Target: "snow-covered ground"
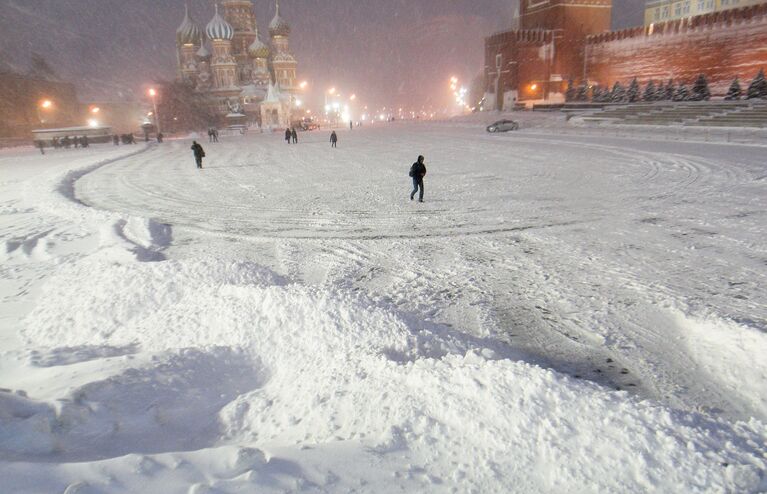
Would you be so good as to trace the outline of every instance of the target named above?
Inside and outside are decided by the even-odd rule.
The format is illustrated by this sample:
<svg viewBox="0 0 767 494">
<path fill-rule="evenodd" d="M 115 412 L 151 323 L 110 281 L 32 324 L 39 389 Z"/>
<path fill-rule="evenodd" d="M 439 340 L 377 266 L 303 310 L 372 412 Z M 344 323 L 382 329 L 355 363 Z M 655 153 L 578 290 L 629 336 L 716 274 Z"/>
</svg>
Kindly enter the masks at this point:
<svg viewBox="0 0 767 494">
<path fill-rule="evenodd" d="M 39 155 L 33 150 L 0 151 L 0 226 L 5 248 L 0 250 L 0 478 L 8 492 L 456 492 L 759 492 L 767 489 L 767 246 L 767 167 L 764 147 L 564 135 L 554 118 L 535 116 L 526 131 L 488 136 L 477 118 L 446 123 L 392 124 L 339 133 L 339 149 L 331 149 L 324 131 L 300 135 L 300 145 L 286 145 L 277 134 L 234 137 L 206 146 L 206 169 L 195 170 L 188 141 L 170 141 L 160 146 L 104 147 Z M 425 204 L 409 202 L 409 164 L 424 153 L 428 169 Z"/>
</svg>

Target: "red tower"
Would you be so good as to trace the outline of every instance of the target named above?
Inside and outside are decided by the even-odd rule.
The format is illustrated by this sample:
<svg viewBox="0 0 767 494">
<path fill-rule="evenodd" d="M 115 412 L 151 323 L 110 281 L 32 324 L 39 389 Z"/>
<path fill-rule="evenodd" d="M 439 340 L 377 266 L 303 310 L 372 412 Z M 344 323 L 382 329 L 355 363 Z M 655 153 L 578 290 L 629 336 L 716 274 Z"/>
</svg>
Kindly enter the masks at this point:
<svg viewBox="0 0 767 494">
<path fill-rule="evenodd" d="M 496 108 L 501 109 L 516 101 L 534 100 L 555 101 L 561 98 L 567 79 L 578 81 L 584 78 L 584 68 L 586 37 L 610 30 L 612 0 L 521 0 L 519 14 L 519 29 L 496 34 L 486 39 L 486 75 L 488 83 L 487 92 Z"/>
</svg>

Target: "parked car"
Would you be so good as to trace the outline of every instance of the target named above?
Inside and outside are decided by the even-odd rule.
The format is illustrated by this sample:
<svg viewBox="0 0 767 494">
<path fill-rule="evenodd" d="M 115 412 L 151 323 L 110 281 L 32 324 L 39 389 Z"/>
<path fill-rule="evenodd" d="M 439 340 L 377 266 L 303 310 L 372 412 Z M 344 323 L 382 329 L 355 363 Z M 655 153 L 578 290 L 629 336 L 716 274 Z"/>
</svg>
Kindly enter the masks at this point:
<svg viewBox="0 0 767 494">
<path fill-rule="evenodd" d="M 491 133 L 502 132 L 514 131 L 519 130 L 519 124 L 512 120 L 501 120 L 494 123 L 487 127 L 487 131 Z"/>
</svg>

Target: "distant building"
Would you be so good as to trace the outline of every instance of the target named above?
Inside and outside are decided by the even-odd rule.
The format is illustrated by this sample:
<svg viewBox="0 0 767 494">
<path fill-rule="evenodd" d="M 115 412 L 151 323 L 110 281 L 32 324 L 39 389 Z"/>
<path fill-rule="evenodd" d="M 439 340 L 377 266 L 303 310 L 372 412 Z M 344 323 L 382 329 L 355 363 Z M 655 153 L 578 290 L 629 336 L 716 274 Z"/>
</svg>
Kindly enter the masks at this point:
<svg viewBox="0 0 767 494">
<path fill-rule="evenodd" d="M 713 93 L 723 95 L 735 76 L 746 82 L 767 64 L 767 3 L 725 10 L 618 31 L 610 31 L 611 0 L 522 0 L 519 12 L 519 28 L 494 34 L 485 40 L 485 109 L 511 109 L 516 103 L 563 102 L 568 80 L 593 86 L 611 87 L 615 82 L 626 84 L 635 77 L 643 84 L 651 80 L 690 84 L 700 72 L 707 76 Z M 725 0 L 715 0 L 717 9 Z M 662 4 L 676 6 L 679 2 L 667 2 Z"/>
<path fill-rule="evenodd" d="M 276 4 L 276 13 L 269 26 L 270 43 L 266 44 L 260 38 L 252 0 L 222 0 L 220 12 L 217 2 L 214 16 L 203 31 L 191 17 L 187 9 L 184 19 L 176 34 L 179 78 L 194 86 L 197 91 L 207 96 L 215 113 L 222 117 L 235 114 L 244 114 L 251 123 L 261 123 L 261 105 L 267 97 L 270 85 L 277 86 L 271 93 L 280 97 L 288 113 L 293 106 L 298 89 L 297 78 L 297 62 L 290 49 L 289 40 L 291 27 L 280 15 L 279 0 Z"/>
<path fill-rule="evenodd" d="M 645 7 L 644 24 L 646 26 L 656 23 L 679 19 L 687 18 L 695 16 L 763 3 L 764 0 L 651 0 L 647 2 Z"/>
<path fill-rule="evenodd" d="M 75 125 L 81 121 L 81 107 L 73 84 L 59 81 L 39 78 L 10 72 L 0 72 L 0 137 L 28 137 L 32 129 Z"/>
</svg>

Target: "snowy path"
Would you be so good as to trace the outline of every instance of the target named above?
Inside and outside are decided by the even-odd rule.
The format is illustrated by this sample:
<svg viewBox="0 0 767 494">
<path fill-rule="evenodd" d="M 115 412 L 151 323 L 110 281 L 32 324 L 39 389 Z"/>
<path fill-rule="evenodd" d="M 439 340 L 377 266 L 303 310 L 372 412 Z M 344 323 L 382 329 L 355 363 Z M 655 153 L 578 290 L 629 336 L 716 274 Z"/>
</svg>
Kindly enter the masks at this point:
<svg viewBox="0 0 767 494">
<path fill-rule="evenodd" d="M 337 151 L 324 144 L 325 133 L 304 134 L 300 146 L 288 146 L 276 136 L 251 136 L 208 146 L 210 158 L 202 174 L 190 167 L 185 142 L 154 150 L 150 154 L 102 168 L 78 182 L 77 195 L 89 205 L 173 224 L 177 243 L 232 258 L 248 258 L 310 283 L 344 284 L 435 320 L 472 331 L 475 335 L 502 337 L 527 358 L 569 373 L 622 388 L 637 388 L 638 393 L 681 407 L 720 410 L 731 416 L 767 418 L 765 394 L 725 378 L 733 367 L 764 382 L 764 367 L 754 367 L 743 341 L 732 337 L 730 326 L 739 324 L 757 331 L 767 331 L 767 248 L 761 241 L 767 228 L 767 172 L 761 148 L 616 140 L 598 143 L 596 139 L 529 135 L 488 136 L 473 130 L 443 126 L 408 126 L 343 133 Z M 407 167 L 417 153 L 424 153 L 430 166 L 425 205 L 408 202 Z M 211 243 L 202 236 L 210 232 L 222 240 Z M 701 341 L 699 331 L 708 331 L 713 341 Z M 255 249 L 249 242 L 267 244 Z M 226 238 L 251 241 L 231 243 Z"/>
<path fill-rule="evenodd" d="M 86 153 L 55 153 L 42 159 L 31 152 L 0 152 L 0 229 L 5 245 L 0 284 L 0 476 L 9 492 L 280 492 L 759 492 L 767 488 L 766 364 L 765 223 L 767 172 L 761 148 L 660 143 L 525 133 L 494 137 L 464 125 L 395 125 L 340 134 L 340 148 L 331 151 L 324 132 L 302 135 L 302 144 L 288 147 L 278 136 L 253 135 L 207 146 L 207 169 L 195 170 L 185 140 L 142 149 L 98 147 Z M 419 152 L 427 156 L 427 203 L 408 202 L 408 166 Z"/>
</svg>

